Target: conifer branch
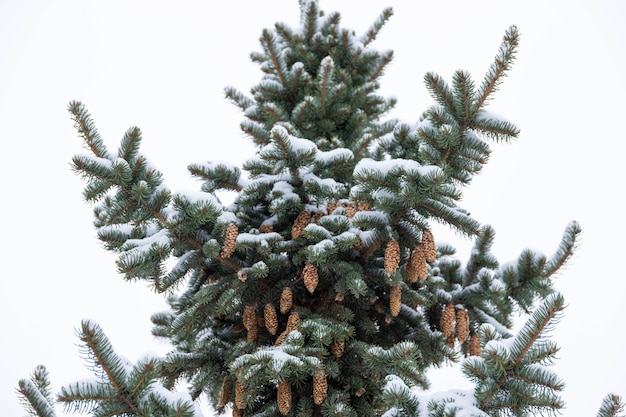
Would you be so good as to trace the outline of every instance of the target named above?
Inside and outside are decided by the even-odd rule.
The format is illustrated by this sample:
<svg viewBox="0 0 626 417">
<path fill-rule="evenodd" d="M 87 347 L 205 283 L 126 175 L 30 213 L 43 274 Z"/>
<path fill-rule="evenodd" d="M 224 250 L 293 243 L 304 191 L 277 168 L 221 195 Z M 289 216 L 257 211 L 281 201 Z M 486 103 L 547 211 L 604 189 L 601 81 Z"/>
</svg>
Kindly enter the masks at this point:
<svg viewBox="0 0 626 417">
<path fill-rule="evenodd" d="M 368 79 L 368 82 L 373 82 L 383 75 L 384 71 L 387 66 L 393 59 L 393 51 L 390 50 L 383 54 L 383 55 L 378 61 L 378 63 L 373 72 Z"/>
<path fill-rule="evenodd" d="M 618 415 L 624 412 L 626 406 L 622 400 L 621 396 L 612 393 L 608 395 L 603 399 L 601 407 L 598 412 L 597 417 L 622 417 L 625 415 Z"/>
<path fill-rule="evenodd" d="M 490 251 L 495 238 L 495 231 L 490 225 L 484 225 L 478 234 L 469 260 L 466 265 L 463 281 L 464 286 L 468 286 L 478 281 L 480 272 L 484 270 L 485 267 L 492 269 L 498 267 L 498 262 L 493 256 Z"/>
<path fill-rule="evenodd" d="M 240 110 L 245 112 L 249 108 L 254 104 L 254 101 L 247 97 L 242 93 L 238 90 L 233 87 L 227 87 L 224 89 L 225 97 L 228 99 L 234 104 L 240 108 Z"/>
<path fill-rule="evenodd" d="M 517 50 L 519 44 L 520 34 L 517 27 L 513 25 L 506 31 L 498 53 L 488 71 L 483 83 L 477 93 L 477 101 L 475 107 L 476 111 L 480 110 L 490 97 L 498 88 L 503 78 L 511 67 L 514 61 Z"/>
<path fill-rule="evenodd" d="M 140 129 L 137 127 L 130 127 L 127 131 L 122 139 L 118 153 L 118 157 L 126 161 L 132 160 L 136 158 L 142 138 Z"/>
<path fill-rule="evenodd" d="M 53 400 L 50 394 L 49 388 L 50 384 L 48 372 L 44 366 L 39 365 L 34 370 L 29 380 L 23 379 L 19 380 L 17 391 L 21 403 L 31 416 L 36 417 L 57 417 L 53 406 Z"/>
<path fill-rule="evenodd" d="M 94 370 L 98 370 L 102 372 L 106 380 L 116 391 L 119 399 L 125 404 L 132 413 L 140 414 L 134 403 L 128 396 L 128 387 L 126 387 L 126 376 L 122 360 L 114 351 L 107 338 L 98 325 L 85 320 L 81 324 L 80 339 L 85 345 L 85 352 L 93 363 Z"/>
<path fill-rule="evenodd" d="M 317 30 L 317 27 L 319 11 L 317 1 L 307 0 L 299 0 L 301 3 L 301 11 L 303 30 L 304 35 L 307 42 L 311 42 L 314 34 Z"/>
<path fill-rule="evenodd" d="M 287 83 L 286 78 L 284 73 L 284 69 L 283 63 L 278 50 L 279 46 L 277 45 L 276 40 L 272 33 L 268 30 L 264 29 L 262 33 L 261 41 L 267 51 L 276 75 L 279 79 L 282 86 L 287 88 Z"/>
<path fill-rule="evenodd" d="M 577 246 L 578 238 L 583 231 L 578 222 L 574 221 L 567 226 L 561 241 L 557 250 L 553 256 L 547 263 L 543 271 L 543 275 L 547 278 L 551 277 L 565 265 L 573 255 Z"/>
<path fill-rule="evenodd" d="M 320 78 L 319 82 L 320 94 L 320 109 L 322 114 L 326 114 L 326 99 L 328 94 L 329 86 L 330 81 L 333 74 L 334 63 L 331 57 L 326 57 L 321 61 L 318 77 Z"/>
<path fill-rule="evenodd" d="M 558 293 L 546 299 L 537 309 L 519 333 L 514 339 L 509 351 L 510 357 L 506 354 L 494 351 L 490 352 L 490 359 L 497 361 L 502 360 L 501 367 L 501 375 L 495 382 L 494 387 L 483 393 L 484 397 L 480 400 L 480 409 L 487 410 L 504 408 L 509 409 L 518 406 L 522 408 L 533 407 L 543 407 L 557 409 L 562 407 L 562 403 L 558 399 L 543 401 L 548 397 L 540 396 L 524 397 L 524 392 L 511 391 L 512 387 L 510 380 L 518 378 L 518 373 L 523 371 L 529 364 L 521 365 L 527 358 L 527 354 L 544 334 L 564 307 L 564 298 Z M 540 369 L 532 373 L 534 383 L 552 390 L 561 390 L 564 384 L 552 378 L 552 374 L 539 374 Z M 498 397 L 502 390 L 509 391 L 515 397 L 523 398 L 523 402 L 517 403 L 513 398 L 499 405 Z"/>
<path fill-rule="evenodd" d="M 68 109 L 72 115 L 75 127 L 87 146 L 96 157 L 112 160 L 112 159 L 97 130 L 91 117 L 82 103 L 78 101 L 71 101 L 68 107 Z"/>
<path fill-rule="evenodd" d="M 474 86 L 470 75 L 467 71 L 455 71 L 453 78 L 453 82 L 455 93 L 455 102 L 457 102 L 456 109 L 456 114 L 461 120 L 468 121 L 472 119 L 474 115 Z"/>
<path fill-rule="evenodd" d="M 454 103 L 454 95 L 446 81 L 436 73 L 428 72 L 424 77 L 424 81 L 428 90 L 433 98 L 451 114 L 456 114 L 456 109 Z"/>
<path fill-rule="evenodd" d="M 361 41 L 365 47 L 375 40 L 381 30 L 387 22 L 393 15 L 393 9 L 390 7 L 383 10 L 383 11 L 362 37 Z"/>
</svg>

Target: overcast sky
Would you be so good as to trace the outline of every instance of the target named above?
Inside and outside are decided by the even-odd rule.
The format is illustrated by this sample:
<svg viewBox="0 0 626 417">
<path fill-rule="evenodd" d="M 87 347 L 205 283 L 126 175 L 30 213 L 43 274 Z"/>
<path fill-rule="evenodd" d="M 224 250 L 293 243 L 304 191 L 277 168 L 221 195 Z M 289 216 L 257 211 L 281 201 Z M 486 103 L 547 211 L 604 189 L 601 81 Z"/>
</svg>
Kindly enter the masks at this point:
<svg viewBox="0 0 626 417">
<path fill-rule="evenodd" d="M 0 415 L 23 415 L 13 391 L 19 378 L 26 377 L 39 362 L 48 366 L 56 392 L 62 385 L 90 375 L 79 356 L 75 331 L 83 317 L 99 322 L 120 354 L 134 361 L 146 351 L 165 353 L 168 347 L 153 340 L 149 316 L 166 305 L 142 283 L 127 283 L 115 272 L 114 257 L 101 247 L 92 225 L 92 208 L 82 202 L 82 181 L 70 171 L 69 159 L 83 150 L 66 109 L 69 100 L 84 101 L 107 145 L 115 150 L 126 129 L 136 124 L 143 130 L 143 153 L 161 170 L 173 191 L 200 188 L 185 171 L 190 162 L 222 159 L 239 165 L 255 151 L 238 130 L 242 115 L 223 98 L 223 88 L 230 84 L 245 92 L 262 77 L 259 69 L 249 61 L 262 29 L 280 20 L 298 26 L 298 0 L 199 2 L 53 0 L 0 0 L 0 138 L 3 150 L 0 168 L 3 270 L 0 281 Z M 431 103 L 421 79 L 427 71 L 434 71 L 449 79 L 455 69 L 468 69 L 479 83 L 510 24 L 518 25 L 523 35 L 517 62 L 489 109 L 516 123 L 523 133 L 515 143 L 495 146 L 490 163 L 466 190 L 463 204 L 479 222 L 493 225 L 497 233 L 494 251 L 502 263 L 513 259 L 527 246 L 552 255 L 569 220 L 578 220 L 584 229 L 580 249 L 556 283 L 569 305 L 553 336 L 562 347 L 555 369 L 567 384 L 563 397 L 568 405 L 564 416 L 594 416 L 605 394 L 612 391 L 626 396 L 626 340 L 623 336 L 626 281 L 624 270 L 623 167 L 626 78 L 626 3 L 619 1 L 452 1 L 319 1 L 324 10 L 342 12 L 344 25 L 362 34 L 385 6 L 394 6 L 395 14 L 374 46 L 395 51 L 395 58 L 382 80 L 382 95 L 398 97 L 398 106 L 392 115 L 412 124 Z M 434 389 L 467 388 L 461 377 L 432 373 Z M 457 245 L 464 254 L 471 243 L 437 228 L 435 239 Z"/>
</svg>

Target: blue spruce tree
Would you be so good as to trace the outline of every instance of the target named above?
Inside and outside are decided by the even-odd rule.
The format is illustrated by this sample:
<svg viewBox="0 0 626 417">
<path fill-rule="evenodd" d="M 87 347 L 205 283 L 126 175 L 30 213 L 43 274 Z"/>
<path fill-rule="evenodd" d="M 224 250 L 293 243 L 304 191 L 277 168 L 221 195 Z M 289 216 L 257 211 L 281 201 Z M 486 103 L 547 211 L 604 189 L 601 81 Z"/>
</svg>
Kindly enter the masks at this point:
<svg viewBox="0 0 626 417">
<path fill-rule="evenodd" d="M 559 348 L 546 336 L 564 309 L 564 298 L 553 289 L 552 278 L 573 254 L 581 228 L 575 221 L 566 226 L 561 243 L 550 258 L 527 249 L 513 262 L 502 264 L 490 252 L 495 233 L 491 226 L 478 224 L 459 204 L 464 189 L 490 157 L 489 141 L 508 142 L 520 133 L 514 124 L 492 115 L 486 108 L 513 64 L 520 37 L 517 27 L 509 27 L 485 76 L 476 84 L 469 73 L 457 70 L 449 82 L 433 72 L 423 78 L 434 102 L 414 124 L 384 118 L 396 101 L 377 95 L 380 79 L 394 54 L 373 49 L 372 44 L 393 12 L 387 8 L 362 36 L 342 27 L 339 13 L 322 13 L 316 1 L 302 1 L 300 26 L 294 29 L 282 23 L 261 32 L 261 50 L 250 55 L 264 74 L 248 95 L 229 87 L 225 96 L 244 113 L 241 129 L 257 146 L 257 152 L 241 167 L 211 162 L 189 165 L 189 172 L 201 181 L 201 192 L 195 195 L 173 192 L 164 185 L 162 175 L 139 151 L 142 136 L 138 127 L 129 128 L 116 152 L 107 149 L 83 103 L 70 102 L 69 110 L 89 153 L 73 157 L 73 169 L 86 179 L 84 198 L 95 205 L 95 228 L 106 248 L 118 254 L 117 266 L 127 279 L 147 281 L 168 299 L 170 310 L 153 314 L 153 334 L 170 342 L 173 350 L 165 357 L 146 357 L 131 365 L 115 352 L 100 326 L 84 320 L 79 331 L 84 352 L 96 375 L 93 381 L 75 382 L 51 396 L 46 368 L 38 366 L 30 380 L 20 380 L 18 391 L 31 415 L 52 417 L 56 401 L 72 410 L 96 416 L 200 416 L 194 400 L 205 395 L 218 413 L 229 411 L 234 416 L 352 417 L 521 416 L 557 413 L 564 405 L 559 395 L 564 383 L 548 368 Z M 475 385 L 474 390 L 425 395 L 428 369 L 462 361 L 461 370 Z M 451 245 L 437 244 L 432 225 L 439 222 L 476 241 L 470 257 L 462 264 Z M 607 395 L 598 416 L 616 416 L 623 407 L 619 396 Z M 518 310 L 529 314 L 526 324 L 514 335 L 511 329 Z M 225 206 L 217 196 L 222 189 L 237 192 L 233 203 Z"/>
</svg>

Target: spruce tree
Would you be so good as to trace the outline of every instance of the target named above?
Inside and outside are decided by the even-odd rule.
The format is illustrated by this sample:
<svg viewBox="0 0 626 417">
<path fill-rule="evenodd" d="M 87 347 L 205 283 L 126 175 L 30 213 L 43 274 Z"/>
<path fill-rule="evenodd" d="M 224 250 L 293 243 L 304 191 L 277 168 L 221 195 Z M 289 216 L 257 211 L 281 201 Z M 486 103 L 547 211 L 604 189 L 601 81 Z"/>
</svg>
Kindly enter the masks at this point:
<svg viewBox="0 0 626 417">
<path fill-rule="evenodd" d="M 379 82 L 394 54 L 373 49 L 372 44 L 393 12 L 387 8 L 362 36 L 341 27 L 339 13 L 323 14 L 315 0 L 301 0 L 301 25 L 295 29 L 280 23 L 260 34 L 261 51 L 250 54 L 264 74 L 248 95 L 229 86 L 225 96 L 245 114 L 241 129 L 257 146 L 257 152 L 242 167 L 210 162 L 189 165 L 190 174 L 202 182 L 197 195 L 173 192 L 164 185 L 161 173 L 140 153 L 141 131 L 133 126 L 125 134 L 116 153 L 106 147 L 83 103 L 71 102 L 68 109 L 89 152 L 73 157 L 73 169 L 86 179 L 84 198 L 95 205 L 95 228 L 105 248 L 118 254 L 117 267 L 128 280 L 145 280 L 166 297 L 171 309 L 152 315 L 153 334 L 170 342 L 173 350 L 165 357 L 146 356 L 133 365 L 117 354 L 101 328 L 93 321 L 83 320 L 78 334 L 96 379 L 67 385 L 53 398 L 46 368 L 39 366 L 29 380 L 20 380 L 18 392 L 30 414 L 43 417 L 55 416 L 54 403 L 96 416 L 200 416 L 195 400 L 204 395 L 218 413 L 229 411 L 234 416 L 481 416 L 554 414 L 564 406 L 559 394 L 565 384 L 548 367 L 559 349 L 547 336 L 565 308 L 564 298 L 554 289 L 552 278 L 573 254 L 581 228 L 571 221 L 552 257 L 525 249 L 514 262 L 500 263 L 491 252 L 495 230 L 480 223 L 459 205 L 463 189 L 489 160 L 489 141 L 508 142 L 519 135 L 518 127 L 485 109 L 513 65 L 520 37 L 517 27 L 508 28 L 493 62 L 479 84 L 465 71 L 455 72 L 450 83 L 433 72 L 423 78 L 435 103 L 413 124 L 385 118 L 396 102 L 378 95 Z M 427 370 L 456 362 L 476 387 L 470 391 L 453 390 L 434 396 L 419 393 L 429 386 Z M 436 242 L 433 226 L 437 222 L 476 242 L 465 264 L 456 257 L 454 247 Z M 618 395 L 608 395 L 602 404 L 598 416 L 617 416 L 624 408 Z M 511 330 L 519 310 L 529 315 L 517 334 Z M 219 198 L 223 189 L 236 192 L 234 203 L 224 204 Z"/>
</svg>

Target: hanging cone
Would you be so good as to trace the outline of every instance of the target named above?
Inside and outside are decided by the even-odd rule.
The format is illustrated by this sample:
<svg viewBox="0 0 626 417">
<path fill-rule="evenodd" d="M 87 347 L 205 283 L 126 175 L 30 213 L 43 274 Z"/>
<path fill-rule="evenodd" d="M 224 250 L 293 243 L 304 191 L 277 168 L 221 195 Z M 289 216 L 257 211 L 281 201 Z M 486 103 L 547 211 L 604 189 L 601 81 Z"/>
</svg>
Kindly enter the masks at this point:
<svg viewBox="0 0 626 417">
<path fill-rule="evenodd" d="M 453 336 L 455 321 L 455 308 L 453 304 L 448 304 L 445 308 L 441 316 L 440 323 L 440 327 L 442 332 L 446 338 Z"/>
<path fill-rule="evenodd" d="M 393 274 L 399 266 L 400 258 L 400 247 L 397 241 L 392 238 L 388 243 L 385 251 L 384 258 L 384 268 L 388 275 Z"/>
<path fill-rule="evenodd" d="M 283 415 L 287 415 L 291 408 L 291 387 L 288 381 L 282 381 L 278 383 L 277 396 L 277 401 L 279 412 Z"/>
<path fill-rule="evenodd" d="M 423 259 L 418 263 L 417 268 L 417 276 L 419 280 L 423 281 L 427 279 L 428 277 L 428 269 L 425 258 Z"/>
<path fill-rule="evenodd" d="M 269 233 L 273 232 L 273 226 L 270 224 L 261 224 L 261 226 L 259 228 L 259 232 L 264 233 Z"/>
<path fill-rule="evenodd" d="M 337 358 L 339 358 L 343 355 L 345 347 L 345 342 L 343 341 L 333 341 L 330 346 L 330 350 L 332 355 Z"/>
<path fill-rule="evenodd" d="M 383 306 L 379 302 L 375 302 L 374 304 L 374 308 L 377 313 L 382 314 L 384 310 Z"/>
<path fill-rule="evenodd" d="M 300 321 L 300 317 L 299 314 L 294 312 L 295 313 L 290 314 L 287 324 L 287 332 L 291 332 L 291 331 L 296 329 Z"/>
<path fill-rule="evenodd" d="M 232 417 L 243 417 L 243 409 L 238 409 L 237 407 L 233 407 L 232 412 Z"/>
<path fill-rule="evenodd" d="M 236 380 L 235 389 L 235 401 L 234 408 L 242 409 L 246 409 L 246 404 L 244 398 L 243 400 L 244 393 L 245 395 L 246 388 L 241 382 L 237 381 Z"/>
<path fill-rule="evenodd" d="M 466 310 L 464 308 L 456 310 L 456 334 L 457 340 L 461 343 L 465 342 L 469 335 L 469 317 Z"/>
<path fill-rule="evenodd" d="M 280 346 L 285 340 L 289 332 L 286 330 L 285 330 L 278 336 L 275 342 L 275 346 Z"/>
<path fill-rule="evenodd" d="M 220 391 L 219 398 L 219 402 L 220 406 L 224 407 L 225 406 L 229 403 L 230 399 L 230 395 L 231 385 L 228 377 L 225 377 L 222 384 Z"/>
<path fill-rule="evenodd" d="M 253 343 L 257 341 L 258 339 L 258 335 L 259 329 L 256 318 L 253 325 L 252 324 L 249 330 L 248 328 L 247 336 L 247 340 L 248 342 Z"/>
<path fill-rule="evenodd" d="M 357 211 L 367 211 L 371 210 L 371 206 L 370 203 L 366 202 L 359 202 L 357 206 Z"/>
<path fill-rule="evenodd" d="M 303 270 L 303 279 L 306 289 L 312 294 L 315 290 L 317 286 L 319 281 L 319 277 L 317 269 L 313 264 L 307 263 Z"/>
<path fill-rule="evenodd" d="M 392 317 L 397 317 L 400 311 L 401 307 L 401 298 L 402 290 L 400 286 L 396 285 L 391 287 L 390 294 L 390 310 Z"/>
<path fill-rule="evenodd" d="M 291 288 L 287 287 L 285 287 L 281 293 L 279 309 L 280 309 L 281 314 L 285 314 L 291 310 L 293 301 L 293 294 Z"/>
<path fill-rule="evenodd" d="M 265 327 L 271 335 L 275 335 L 277 331 L 278 327 L 278 323 L 276 310 L 272 303 L 267 303 L 264 309 L 264 317 Z"/>
<path fill-rule="evenodd" d="M 470 337 L 469 344 L 469 354 L 472 356 L 480 356 L 481 354 L 481 350 L 480 341 L 478 336 L 476 333 L 472 333 Z"/>
<path fill-rule="evenodd" d="M 423 245 L 425 252 L 425 260 L 428 262 L 434 262 L 436 259 L 436 247 L 433 234 L 430 230 L 425 230 L 422 235 L 422 240 L 421 244 Z"/>
<path fill-rule="evenodd" d="M 334 211 L 337 207 L 337 203 L 335 202 L 328 202 L 327 205 L 327 214 L 329 215 L 333 214 Z"/>
<path fill-rule="evenodd" d="M 407 276 L 407 280 L 409 283 L 413 283 L 417 282 L 420 278 L 420 268 L 423 263 L 425 266 L 424 252 L 421 246 L 418 246 L 412 251 L 405 268 Z"/>
<path fill-rule="evenodd" d="M 347 207 L 346 208 L 346 215 L 348 218 L 352 218 L 356 214 L 357 210 L 356 206 L 352 203 L 349 203 Z"/>
<path fill-rule="evenodd" d="M 300 213 L 295 220 L 291 230 L 292 239 L 297 239 L 301 236 L 304 229 L 309 223 L 311 218 L 311 213 L 305 210 Z"/>
<path fill-rule="evenodd" d="M 328 386 L 327 379 L 325 373 L 321 370 L 317 370 L 313 377 L 313 400 L 315 405 L 320 405 L 324 400 L 326 398 Z"/>
<path fill-rule="evenodd" d="M 236 245 L 236 240 L 238 235 L 238 231 L 237 227 L 234 223 L 230 223 L 227 227 L 226 233 L 221 253 L 221 257 L 228 258 L 234 253 Z"/>
<path fill-rule="evenodd" d="M 244 309 L 243 315 L 242 318 L 242 322 L 246 330 L 250 330 L 252 327 L 256 325 L 256 319 L 255 310 L 254 306 L 247 305 Z"/>
<path fill-rule="evenodd" d="M 446 339 L 446 345 L 452 349 L 454 349 L 455 345 L 455 338 L 453 334 L 450 334 Z"/>
</svg>

